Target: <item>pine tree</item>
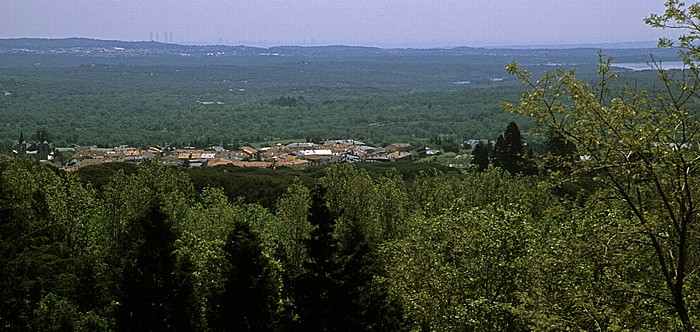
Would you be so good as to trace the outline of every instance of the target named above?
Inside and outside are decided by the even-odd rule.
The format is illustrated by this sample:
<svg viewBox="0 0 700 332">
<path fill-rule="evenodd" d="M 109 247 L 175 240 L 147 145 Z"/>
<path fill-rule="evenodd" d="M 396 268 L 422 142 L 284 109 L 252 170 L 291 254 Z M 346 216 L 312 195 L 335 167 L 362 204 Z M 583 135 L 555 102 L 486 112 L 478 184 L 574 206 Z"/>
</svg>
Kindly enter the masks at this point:
<svg viewBox="0 0 700 332">
<path fill-rule="evenodd" d="M 545 167 L 551 171 L 559 171 L 570 172 L 571 164 L 574 160 L 576 150 L 576 146 L 565 138 L 561 133 L 551 128 L 547 133 L 547 140 L 546 145 L 547 159 Z"/>
<path fill-rule="evenodd" d="M 502 168 L 512 174 L 516 174 L 521 173 L 528 174 L 532 173 L 535 168 L 529 160 L 525 158 L 524 149 L 525 144 L 522 140 L 519 128 L 515 122 L 511 122 L 507 127 L 503 135 L 500 135 L 497 140 L 494 150 L 493 161 L 494 166 Z"/>
<path fill-rule="evenodd" d="M 521 173 L 525 167 L 524 164 L 523 142 L 521 138 L 520 130 L 515 122 L 510 122 L 504 133 L 506 157 L 504 161 L 504 168 L 512 174 Z"/>
<path fill-rule="evenodd" d="M 524 144 L 522 140 L 520 130 L 515 122 L 510 122 L 507 127 L 504 133 L 504 137 L 506 144 L 508 153 L 513 156 L 520 156 L 523 154 L 523 150 Z"/>
<path fill-rule="evenodd" d="M 493 165 L 502 169 L 506 169 L 506 166 L 508 157 L 506 144 L 504 136 L 501 133 L 498 137 L 494 146 L 493 152 L 491 158 Z"/>
<path fill-rule="evenodd" d="M 488 148 L 483 142 L 479 142 L 476 146 L 472 152 L 472 159 L 471 163 L 473 168 L 478 171 L 481 172 L 488 168 L 490 162 Z"/>
<path fill-rule="evenodd" d="M 174 326 L 173 307 L 174 282 L 173 275 L 175 267 L 174 244 L 177 237 L 165 215 L 158 206 L 152 206 L 146 216 L 137 221 L 134 225 L 131 233 L 136 245 L 132 253 L 127 253 L 125 258 L 127 262 L 122 275 L 120 303 L 116 314 L 118 330 L 127 331 L 167 331 L 186 328 Z"/>
<path fill-rule="evenodd" d="M 339 216 L 329 209 L 325 201 L 324 188 L 318 188 L 314 193 L 310 210 L 310 222 L 316 227 L 308 247 L 311 260 L 306 273 L 300 276 L 296 284 L 296 303 L 300 316 L 299 325 L 294 327 L 302 331 L 399 331 L 403 325 L 403 313 L 399 304 L 391 301 L 386 287 L 375 283 L 375 277 L 382 275 L 384 268 L 376 248 L 376 243 L 371 243 L 360 222 L 343 219 L 345 223 L 343 232 L 338 231 Z"/>
<path fill-rule="evenodd" d="M 305 267 L 305 272 L 291 282 L 292 291 L 296 308 L 299 318 L 289 330 L 313 331 L 329 330 L 329 319 L 332 299 L 329 298 L 329 290 L 335 286 L 331 274 L 333 270 L 332 259 L 334 243 L 332 235 L 335 219 L 333 215 L 329 210 L 324 201 L 325 191 L 322 187 L 318 187 L 312 193 L 311 206 L 309 210 L 309 221 L 314 228 L 310 238 L 307 242 L 307 249 L 310 260 Z"/>
<path fill-rule="evenodd" d="M 225 284 L 225 291 L 220 297 L 214 319 L 217 331 L 269 331 L 272 327 L 276 303 L 275 290 L 272 274 L 268 259 L 262 252 L 262 244 L 257 234 L 253 232 L 248 224 L 244 222 L 239 222 L 235 226 L 228 238 L 224 249 L 228 261 L 230 265 Z"/>
</svg>

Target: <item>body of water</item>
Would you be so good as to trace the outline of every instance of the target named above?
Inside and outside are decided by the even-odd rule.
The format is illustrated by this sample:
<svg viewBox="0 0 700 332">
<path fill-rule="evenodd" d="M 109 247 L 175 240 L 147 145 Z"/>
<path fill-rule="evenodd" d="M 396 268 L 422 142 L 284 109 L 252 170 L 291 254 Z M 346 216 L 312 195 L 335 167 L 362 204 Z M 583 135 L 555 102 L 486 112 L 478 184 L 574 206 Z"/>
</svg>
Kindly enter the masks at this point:
<svg viewBox="0 0 700 332">
<path fill-rule="evenodd" d="M 629 69 L 635 71 L 652 70 L 656 70 L 656 67 L 649 63 L 612 63 L 611 66 L 614 67 Z M 668 70 L 681 69 L 685 68 L 683 62 L 679 61 L 670 61 L 668 62 L 661 62 L 660 64 L 662 69 Z"/>
</svg>

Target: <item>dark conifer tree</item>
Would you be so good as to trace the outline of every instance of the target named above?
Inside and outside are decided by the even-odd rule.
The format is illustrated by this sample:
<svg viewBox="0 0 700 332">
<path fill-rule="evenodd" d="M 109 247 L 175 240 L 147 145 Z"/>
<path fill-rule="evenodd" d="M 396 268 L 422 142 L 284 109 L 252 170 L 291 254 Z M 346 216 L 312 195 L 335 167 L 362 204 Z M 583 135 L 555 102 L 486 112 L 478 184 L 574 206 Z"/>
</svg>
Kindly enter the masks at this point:
<svg viewBox="0 0 700 332">
<path fill-rule="evenodd" d="M 267 331 L 272 329 L 274 314 L 276 310 L 275 288 L 268 259 L 263 255 L 261 241 L 246 222 L 240 222 L 235 225 L 224 248 L 225 253 L 230 265 L 225 284 L 225 291 L 219 298 L 214 319 L 215 329 L 221 331 Z"/>
<path fill-rule="evenodd" d="M 194 275 L 195 268 L 189 257 L 183 257 L 177 262 L 173 278 L 175 283 L 173 293 L 172 311 L 173 313 L 173 330 L 178 331 L 190 331 L 203 330 L 200 322 L 201 312 L 199 304 L 194 293 Z"/>
<path fill-rule="evenodd" d="M 77 278 L 76 293 L 76 302 L 79 309 L 85 312 L 98 309 L 107 305 L 102 286 L 96 275 L 95 262 L 90 261 L 86 261 L 79 269 L 76 274 Z"/>
<path fill-rule="evenodd" d="M 546 150 L 547 154 L 546 169 L 553 171 L 563 171 L 568 172 L 570 169 L 569 165 L 575 157 L 576 149 L 576 145 L 569 141 L 559 132 L 552 129 L 547 134 Z"/>
<path fill-rule="evenodd" d="M 119 301 L 116 316 L 117 329 L 123 331 L 160 331 L 183 330 L 187 327 L 176 326 L 173 311 L 173 295 L 175 290 L 173 276 L 175 266 L 174 243 L 177 237 L 166 216 L 158 206 L 152 206 L 146 216 L 137 221 L 132 228 L 131 234 L 135 243 L 134 250 L 125 257 L 126 264 L 122 273 Z"/>
<path fill-rule="evenodd" d="M 513 174 L 521 173 L 525 167 L 525 161 L 523 148 L 524 146 L 518 126 L 515 122 L 510 122 L 504 133 L 506 159 L 504 157 L 504 169 Z"/>
<path fill-rule="evenodd" d="M 546 151 L 547 153 L 558 156 L 563 156 L 570 155 L 574 153 L 576 148 L 574 144 L 569 141 L 559 132 L 553 129 L 550 129 L 547 134 Z"/>
<path fill-rule="evenodd" d="M 476 146 L 472 152 L 472 158 L 471 165 L 472 163 L 472 168 L 480 172 L 486 170 L 490 164 L 489 153 L 487 146 L 483 142 L 479 142 Z"/>
<path fill-rule="evenodd" d="M 495 167 L 499 167 L 506 170 L 506 166 L 508 157 L 506 143 L 503 135 L 499 135 L 494 146 L 493 152 L 491 158 L 492 162 Z"/>
<path fill-rule="evenodd" d="M 336 217 L 327 207 L 324 200 L 323 189 L 319 188 L 313 195 L 310 211 L 310 222 L 317 227 L 309 244 L 309 254 L 313 263 L 308 265 L 307 273 L 303 274 L 296 284 L 295 299 L 300 318 L 294 329 L 302 331 L 393 331 L 400 330 L 403 325 L 403 313 L 399 304 L 390 300 L 387 289 L 374 283 L 374 277 L 382 273 L 383 268 L 374 244 L 368 242 L 360 225 L 356 223 L 346 225 L 349 229 L 340 239 L 333 236 L 336 221 Z"/>
<path fill-rule="evenodd" d="M 525 156 L 522 161 L 523 162 L 521 172 L 526 175 L 537 175 L 539 172 L 537 165 L 535 152 L 534 152 L 532 148 L 528 148 L 527 152 Z"/>
<path fill-rule="evenodd" d="M 512 156 L 522 156 L 524 144 L 522 140 L 520 130 L 515 122 L 510 122 L 506 129 L 504 133 L 504 137 L 507 149 L 507 153 Z"/>
<path fill-rule="evenodd" d="M 325 204 L 323 188 L 319 187 L 312 194 L 312 202 L 309 212 L 309 222 L 316 227 L 308 244 L 308 253 L 311 261 L 307 266 L 306 272 L 300 276 L 291 284 L 295 305 L 299 318 L 289 329 L 298 331 L 327 331 L 332 324 L 329 320 L 331 308 L 330 290 L 335 286 L 331 274 L 333 270 L 332 259 L 334 244 L 332 235 L 335 219 L 333 215 Z"/>
<path fill-rule="evenodd" d="M 523 141 L 518 127 L 515 122 L 511 122 L 507 127 L 503 135 L 500 135 L 496 143 L 493 156 L 493 164 L 507 171 L 512 174 L 516 174 L 520 173 L 527 174 L 532 174 L 536 173 L 536 169 L 531 161 L 525 157 L 524 149 L 525 145 Z"/>
<path fill-rule="evenodd" d="M 369 243 L 359 225 L 355 224 L 351 228 L 349 236 L 343 239 L 343 244 L 334 256 L 335 269 L 333 275 L 336 287 L 330 290 L 331 306 L 331 315 L 330 320 L 335 331 L 399 331 L 403 326 L 403 312 L 401 307 L 398 303 L 391 301 L 386 286 L 375 284 L 374 277 L 383 274 L 383 266 L 374 245 Z"/>
</svg>

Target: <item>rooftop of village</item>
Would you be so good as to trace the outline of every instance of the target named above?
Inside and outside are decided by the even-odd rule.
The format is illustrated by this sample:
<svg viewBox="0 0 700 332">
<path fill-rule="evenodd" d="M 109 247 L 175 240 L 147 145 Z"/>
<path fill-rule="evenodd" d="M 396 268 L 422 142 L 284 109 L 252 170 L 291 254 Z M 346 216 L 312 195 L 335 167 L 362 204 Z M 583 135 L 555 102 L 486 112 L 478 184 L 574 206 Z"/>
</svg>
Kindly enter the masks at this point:
<svg viewBox="0 0 700 332">
<path fill-rule="evenodd" d="M 27 143 L 22 137 L 20 142 L 13 151 L 14 156 L 32 156 L 45 162 L 54 164 L 67 171 L 73 171 L 86 166 L 117 162 L 139 163 L 147 159 L 157 158 L 167 165 L 190 167 L 209 167 L 221 165 L 231 165 L 239 167 L 261 167 L 265 168 L 290 167 L 302 167 L 338 163 L 371 162 L 391 162 L 403 160 L 411 160 L 420 155 L 436 154 L 440 151 L 424 148 L 417 149 L 409 143 L 395 143 L 382 147 L 376 147 L 354 139 L 327 140 L 319 143 L 305 142 L 277 143 L 271 146 L 254 147 L 246 145 L 235 148 L 226 148 L 222 146 L 211 146 L 206 148 L 184 147 L 177 148 L 156 146 L 144 148 L 139 148 L 123 145 L 112 147 L 82 146 L 53 148 L 49 153 L 37 154 L 41 145 Z M 56 154 L 62 155 L 61 161 L 57 160 Z"/>
</svg>

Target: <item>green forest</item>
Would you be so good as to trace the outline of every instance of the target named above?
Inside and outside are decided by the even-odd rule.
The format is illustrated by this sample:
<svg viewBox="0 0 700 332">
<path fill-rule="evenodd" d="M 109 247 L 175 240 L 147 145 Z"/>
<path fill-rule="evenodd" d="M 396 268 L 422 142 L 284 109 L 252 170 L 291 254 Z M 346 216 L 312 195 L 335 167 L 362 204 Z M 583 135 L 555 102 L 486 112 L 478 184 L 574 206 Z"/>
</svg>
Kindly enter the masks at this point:
<svg viewBox="0 0 700 332">
<path fill-rule="evenodd" d="M 516 121 L 525 133 L 532 125 L 532 120 L 502 111 L 500 102 L 517 102 L 523 90 L 520 82 L 505 71 L 506 64 L 514 60 L 538 75 L 557 68 L 551 63 L 572 64 L 581 78 L 594 79 L 598 60 L 595 49 L 527 50 L 454 49 L 450 50 L 385 50 L 355 47 L 288 48 L 257 50 L 235 48 L 227 51 L 235 55 L 218 57 L 196 56 L 200 50 L 169 44 L 147 44 L 163 54 L 122 56 L 97 56 L 97 52 L 74 55 L 58 53 L 74 45 L 77 53 L 92 45 L 103 51 L 109 45 L 141 51 L 139 43 L 108 44 L 104 42 L 83 40 L 50 41 L 0 40 L 0 149 L 9 153 L 21 132 L 49 131 L 54 146 L 89 145 L 111 147 L 126 144 L 132 146 L 181 146 L 242 145 L 271 140 L 305 139 L 309 140 L 353 138 L 377 145 L 396 142 L 410 142 L 419 145 L 440 134 L 460 139 L 494 139 L 510 121 Z M 673 49 L 608 50 L 620 62 L 648 63 L 650 54 L 667 61 L 679 61 Z M 652 71 L 634 72 L 617 67 L 620 75 L 642 87 L 652 87 L 657 77 Z M 12 53 L 18 47 L 32 47 L 33 53 Z M 266 57 L 269 52 L 280 52 L 288 56 Z M 177 52 L 192 52 L 192 57 L 182 58 Z M 299 99 L 294 103 L 279 103 L 290 98 Z"/>
<path fill-rule="evenodd" d="M 465 174 L 426 170 L 407 176 L 395 170 L 370 171 L 352 166 L 334 166 L 319 173 L 276 178 L 277 184 L 262 180 L 228 195 L 221 186 L 195 189 L 209 177 L 224 179 L 224 174 L 192 174 L 152 162 L 130 169 L 103 171 L 104 183 L 92 186 L 101 177 L 60 172 L 30 159 L 18 160 L 3 158 L 0 162 L 2 212 L 0 257 L 2 261 L 0 325 L 6 330 L 66 331 L 143 330 L 324 330 L 361 331 L 436 330 L 565 330 L 614 329 L 643 330 L 679 326 L 659 284 L 661 277 L 653 252 L 641 242 L 644 235 L 635 231 L 632 213 L 610 189 L 588 184 L 585 192 L 563 187 L 542 187 L 544 182 L 533 176 L 513 176 L 496 168 Z M 277 197 L 269 207 L 244 201 L 246 191 L 284 188 L 278 193 L 261 195 Z M 688 305 L 695 307 L 696 280 L 686 284 Z"/>
<path fill-rule="evenodd" d="M 615 66 L 614 57 L 599 51 L 595 62 L 572 67 L 528 64 L 527 59 L 552 60 L 550 52 L 564 56 L 588 51 L 531 51 L 496 70 L 486 62 L 449 77 L 460 61 L 432 62 L 437 51 L 394 51 L 383 64 L 383 50 L 349 48 L 349 61 L 336 61 L 334 48 L 311 49 L 281 48 L 263 52 L 293 52 L 295 62 L 269 61 L 259 67 L 249 63 L 261 49 L 234 65 L 223 59 L 199 67 L 172 54 L 164 57 L 178 64 L 154 65 L 159 56 L 136 57 L 130 65 L 117 56 L 95 65 L 94 58 L 45 55 L 53 42 L 6 41 L 0 44 L 0 56 L 16 59 L 0 68 L 0 138 L 10 142 L 17 134 L 46 128 L 56 144 L 136 145 L 233 144 L 273 139 L 349 136 L 371 142 L 419 141 L 435 143 L 443 137 L 484 139 L 473 148 L 468 168 L 459 169 L 427 162 L 334 164 L 304 168 L 248 169 L 226 166 L 191 168 L 167 166 L 155 158 L 137 164 L 115 163 L 87 166 L 70 173 L 33 159 L 0 154 L 0 330 L 15 331 L 694 331 L 700 328 L 700 50 L 700 5 L 668 1 L 664 12 L 645 19 L 650 27 L 688 30 L 676 40 L 662 39 L 659 45 L 679 53 L 684 69 L 631 72 Z M 1 51 L 19 44 L 35 48 L 27 59 Z M 82 48 L 98 42 L 77 39 Z M 54 59 L 52 67 L 37 62 Z M 299 74 L 308 65 L 312 75 Z M 510 51 L 493 51 L 505 57 Z"/>
</svg>

